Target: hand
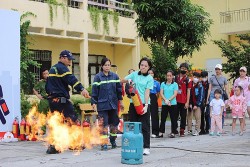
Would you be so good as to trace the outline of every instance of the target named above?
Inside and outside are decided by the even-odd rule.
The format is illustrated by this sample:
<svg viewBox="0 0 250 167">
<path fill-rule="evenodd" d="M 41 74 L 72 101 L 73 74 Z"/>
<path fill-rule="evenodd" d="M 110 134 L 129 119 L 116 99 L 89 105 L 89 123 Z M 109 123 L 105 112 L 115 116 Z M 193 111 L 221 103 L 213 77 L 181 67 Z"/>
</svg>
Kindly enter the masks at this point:
<svg viewBox="0 0 250 167">
<path fill-rule="evenodd" d="M 189 105 L 190 104 L 186 103 L 185 104 L 184 108 L 187 109 L 188 109 Z"/>
<path fill-rule="evenodd" d="M 206 104 L 209 104 L 208 98 L 206 101 Z"/>
<path fill-rule="evenodd" d="M 144 115 L 146 112 L 147 114 L 148 106 L 149 105 L 145 105 L 143 109 L 143 111 L 142 115 Z"/>
<path fill-rule="evenodd" d="M 220 115 L 221 119 L 222 117 L 222 112 Z"/>
<path fill-rule="evenodd" d="M 43 99 L 43 98 L 39 93 L 37 96 L 40 100 Z"/>
<path fill-rule="evenodd" d="M 81 93 L 85 98 L 90 98 L 89 93 L 85 88 Z"/>
<path fill-rule="evenodd" d="M 92 107 L 94 111 L 97 111 L 97 107 L 96 104 L 93 104 Z"/>
<path fill-rule="evenodd" d="M 194 105 L 193 110 L 195 110 L 199 107 L 195 106 Z"/>
<path fill-rule="evenodd" d="M 132 84 L 132 80 L 130 79 L 128 79 L 128 83 L 129 85 Z"/>
<path fill-rule="evenodd" d="M 167 99 L 164 100 L 164 101 L 166 105 L 169 105 L 170 101 Z"/>
<path fill-rule="evenodd" d="M 212 117 L 211 113 L 210 115 L 210 119 Z"/>
<path fill-rule="evenodd" d="M 123 101 L 120 101 L 120 108 L 122 112 L 124 110 L 124 106 Z"/>
</svg>

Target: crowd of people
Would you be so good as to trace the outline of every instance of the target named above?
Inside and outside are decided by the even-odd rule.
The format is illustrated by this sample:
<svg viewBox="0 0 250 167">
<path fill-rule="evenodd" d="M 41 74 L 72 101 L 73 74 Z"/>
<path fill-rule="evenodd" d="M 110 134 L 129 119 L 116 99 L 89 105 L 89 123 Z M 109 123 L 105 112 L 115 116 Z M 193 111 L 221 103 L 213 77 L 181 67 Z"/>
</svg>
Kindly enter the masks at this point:
<svg viewBox="0 0 250 167">
<path fill-rule="evenodd" d="M 172 70 L 168 70 L 165 75 L 166 80 L 161 83 L 154 79 L 156 74 L 151 61 L 149 58 L 142 58 L 138 65 L 139 70 L 130 69 L 128 74 L 124 79 L 120 79 L 119 76 L 111 71 L 111 61 L 107 58 L 103 58 L 101 62 L 101 71 L 95 76 L 92 85 L 91 105 L 98 113 L 98 119 L 103 125 L 102 138 L 108 140 L 109 137 L 112 148 L 116 148 L 117 128 L 119 123 L 118 110 L 118 105 L 122 109 L 124 109 L 122 93 L 123 84 L 125 83 L 125 91 L 128 98 L 132 98 L 129 90 L 131 85 L 137 90 L 143 106 L 142 111 L 138 112 L 135 104 L 130 99 L 129 114 L 129 122 L 142 122 L 143 146 L 144 148 L 143 155 L 150 155 L 150 138 L 162 138 L 166 133 L 165 128 L 166 120 L 169 114 L 171 122 L 171 130 L 167 137 L 173 138 L 177 135 L 183 137 L 189 134 L 195 136 L 205 134 L 216 135 L 220 136 L 223 132 L 224 114 L 227 108 L 231 108 L 233 121 L 232 124 L 232 134 L 235 135 L 235 126 L 237 118 L 239 118 L 241 130 L 240 135 L 243 135 L 245 128 L 245 114 L 247 110 L 250 115 L 250 79 L 247 75 L 247 71 L 246 67 L 240 67 L 240 77 L 234 81 L 232 97 L 228 98 L 228 84 L 227 80 L 222 74 L 222 65 L 218 63 L 215 67 L 215 74 L 208 78 L 208 71 L 192 72 L 192 78 L 188 76 L 189 65 L 185 63 L 180 64 L 179 71 L 176 76 Z M 85 97 L 89 98 L 89 93 L 68 69 L 74 59 L 70 51 L 64 50 L 59 56 L 59 62 L 53 66 L 50 70 L 43 70 L 43 78 L 35 87 L 33 91 L 41 100 L 47 102 L 50 108 L 51 112 L 58 111 L 62 113 L 73 122 L 77 120 L 77 116 L 69 99 L 70 97 L 68 86 L 71 85 L 75 90 L 80 92 Z M 58 153 L 54 146 L 50 145 L 47 151 L 48 154 Z M 158 103 L 159 96 L 162 101 L 162 110 L 159 120 Z M 107 142 L 100 146 L 102 150 L 108 150 Z M 194 115 L 196 128 L 192 129 L 192 121 Z M 150 118 L 151 116 L 152 134 L 150 128 Z M 108 128 L 109 126 L 110 132 L 108 137 Z M 180 125 L 177 124 L 179 119 Z M 187 130 L 185 134 L 186 126 Z M 215 132 L 217 126 L 217 131 Z"/>
</svg>

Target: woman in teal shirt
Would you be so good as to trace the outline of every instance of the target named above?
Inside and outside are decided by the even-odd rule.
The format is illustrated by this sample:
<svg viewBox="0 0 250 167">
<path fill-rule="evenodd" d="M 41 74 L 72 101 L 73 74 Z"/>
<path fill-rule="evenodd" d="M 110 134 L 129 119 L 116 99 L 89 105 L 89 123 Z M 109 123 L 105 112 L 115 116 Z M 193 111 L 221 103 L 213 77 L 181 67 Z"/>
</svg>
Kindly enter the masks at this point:
<svg viewBox="0 0 250 167">
<path fill-rule="evenodd" d="M 136 110 L 133 104 L 131 103 L 129 110 L 129 120 L 132 122 L 141 122 L 142 124 L 142 130 L 144 147 L 143 154 L 145 155 L 149 155 L 150 153 L 150 110 L 149 112 L 150 99 L 149 94 L 150 96 L 150 89 L 153 89 L 154 81 L 151 75 L 148 74 L 148 71 L 152 68 L 152 64 L 150 60 L 145 57 L 140 60 L 139 65 L 139 71 L 136 71 L 132 73 L 125 77 L 126 78 L 122 80 L 123 83 L 132 82 L 135 86 L 135 87 L 138 91 L 140 97 L 144 107 L 143 110 L 143 114 L 141 115 L 137 114 Z"/>
<path fill-rule="evenodd" d="M 176 133 L 178 134 L 177 129 L 178 124 L 177 123 L 178 116 L 177 107 L 177 103 L 176 98 L 178 90 L 178 86 L 176 82 L 173 81 L 174 73 L 172 70 L 168 70 L 166 74 L 166 81 L 161 83 L 160 94 L 162 98 L 162 108 L 161 117 L 160 130 L 159 137 L 163 137 L 163 135 L 165 132 L 165 127 L 166 119 L 168 115 L 168 113 L 170 114 L 171 124 L 171 132 L 169 136 L 169 137 L 174 138 Z"/>
</svg>

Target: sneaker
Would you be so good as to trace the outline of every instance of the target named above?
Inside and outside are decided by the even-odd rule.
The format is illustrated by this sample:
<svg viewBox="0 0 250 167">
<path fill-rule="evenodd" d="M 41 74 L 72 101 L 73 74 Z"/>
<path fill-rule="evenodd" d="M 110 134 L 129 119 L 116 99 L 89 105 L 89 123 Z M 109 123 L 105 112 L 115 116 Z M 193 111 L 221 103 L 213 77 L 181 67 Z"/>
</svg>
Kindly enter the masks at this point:
<svg viewBox="0 0 250 167">
<path fill-rule="evenodd" d="M 108 149 L 108 145 L 106 144 L 102 145 L 101 146 L 101 150 L 103 151 L 107 151 Z"/>
<path fill-rule="evenodd" d="M 151 138 L 156 138 L 158 136 L 154 134 L 153 135 L 152 133 Z"/>
<path fill-rule="evenodd" d="M 243 136 L 243 132 L 239 132 L 241 133 L 238 135 Z"/>
<path fill-rule="evenodd" d="M 205 133 L 204 129 L 203 131 L 202 129 L 199 133 L 199 135 L 204 135 Z"/>
<path fill-rule="evenodd" d="M 184 132 L 185 134 L 184 129 L 180 129 L 180 137 L 185 137 L 185 135 Z"/>
<path fill-rule="evenodd" d="M 209 134 L 210 136 L 214 136 L 214 132 L 210 132 Z"/>
<path fill-rule="evenodd" d="M 174 133 L 170 133 L 169 136 L 169 138 L 175 138 L 175 134 Z"/>
<path fill-rule="evenodd" d="M 195 132 L 191 135 L 196 136 L 200 135 L 199 134 L 199 133 L 196 129 Z"/>
<path fill-rule="evenodd" d="M 217 132 L 217 136 L 221 136 L 221 133 L 219 132 Z"/>
<path fill-rule="evenodd" d="M 192 135 L 192 130 L 188 130 L 190 131 L 187 131 L 187 135 Z"/>
<path fill-rule="evenodd" d="M 236 133 L 234 132 L 232 132 L 232 136 L 235 136 Z"/>
<path fill-rule="evenodd" d="M 144 148 L 143 153 L 143 155 L 149 155 L 150 153 L 150 149 L 148 148 Z"/>
<path fill-rule="evenodd" d="M 49 154 L 57 154 L 61 152 L 57 150 L 56 151 L 55 146 L 51 145 L 50 145 L 47 150 L 46 153 Z"/>
</svg>

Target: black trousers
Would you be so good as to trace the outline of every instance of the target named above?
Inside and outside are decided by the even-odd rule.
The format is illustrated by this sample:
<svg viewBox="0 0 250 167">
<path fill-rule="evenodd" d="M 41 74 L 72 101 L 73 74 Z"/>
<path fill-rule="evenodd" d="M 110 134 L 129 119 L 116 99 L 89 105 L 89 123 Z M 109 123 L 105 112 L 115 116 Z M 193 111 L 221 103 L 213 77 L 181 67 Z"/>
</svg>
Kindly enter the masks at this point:
<svg viewBox="0 0 250 167">
<path fill-rule="evenodd" d="M 152 134 L 158 135 L 159 133 L 159 122 L 158 107 L 157 97 L 156 94 L 150 94 L 150 101 L 151 105 L 150 106 L 151 120 L 152 130 Z"/>
<path fill-rule="evenodd" d="M 177 129 L 178 125 L 177 120 L 178 122 L 178 116 L 177 105 L 173 105 L 169 106 L 167 105 L 163 105 L 162 108 L 161 116 L 160 131 L 161 133 L 165 133 L 165 127 L 166 119 L 168 115 L 168 113 L 169 113 L 171 121 L 171 133 L 177 133 Z"/>
<path fill-rule="evenodd" d="M 208 132 L 210 128 L 210 114 L 209 105 L 207 105 L 207 108 L 204 106 L 201 107 L 201 125 L 200 130 L 203 132 Z"/>
<path fill-rule="evenodd" d="M 141 115 L 137 114 L 133 103 L 130 103 L 129 110 L 129 118 L 130 122 L 141 122 L 142 124 L 142 132 L 143 136 L 144 148 L 150 148 L 150 106 L 148 106 L 148 112 L 143 115 Z"/>
<path fill-rule="evenodd" d="M 185 130 L 186 124 L 187 110 L 186 108 L 185 110 L 185 104 L 183 103 L 177 103 L 177 105 L 178 117 L 179 115 L 181 119 L 180 124 L 180 129 L 181 129 Z"/>
</svg>

